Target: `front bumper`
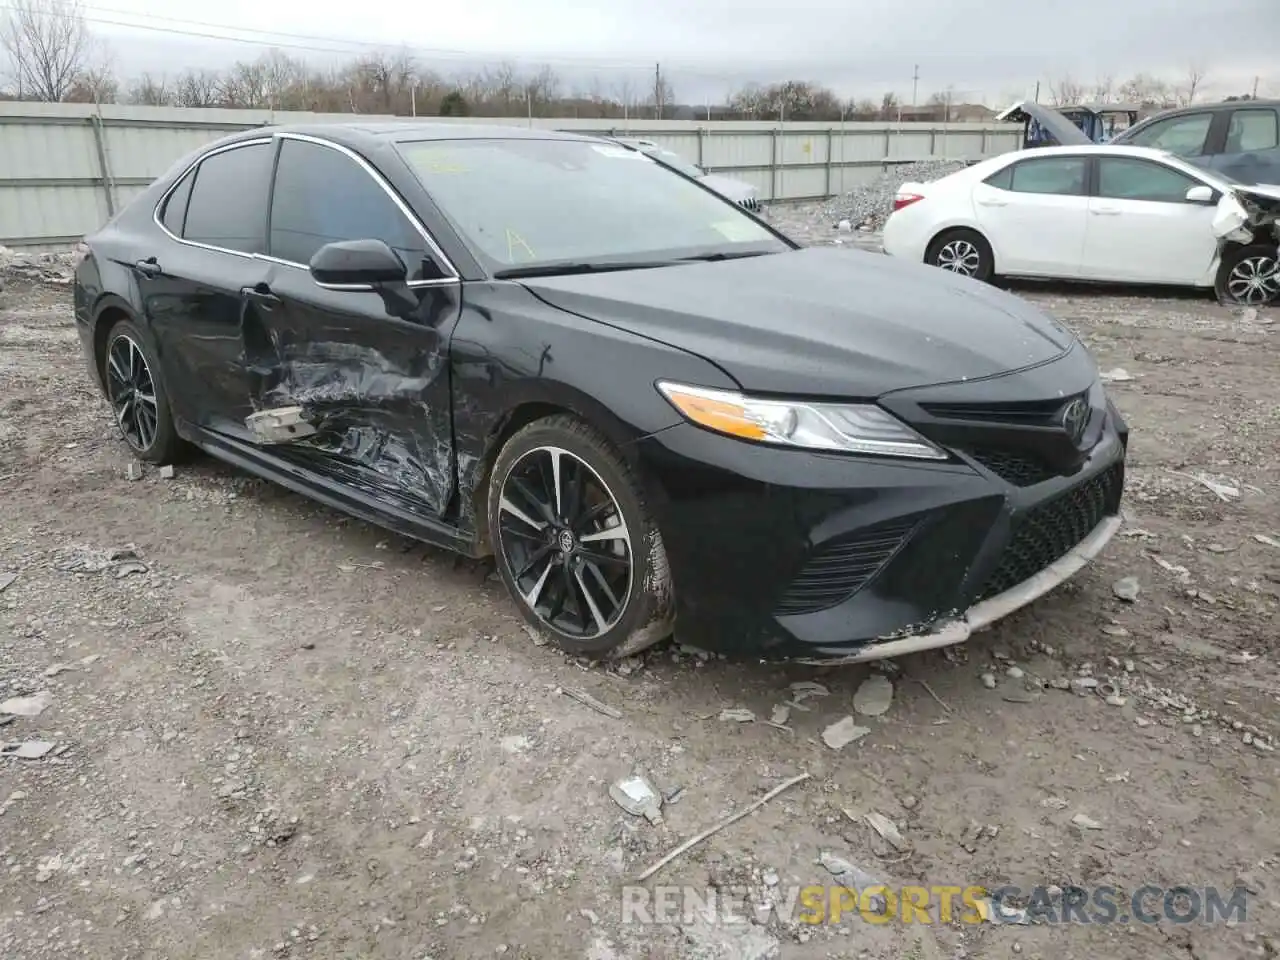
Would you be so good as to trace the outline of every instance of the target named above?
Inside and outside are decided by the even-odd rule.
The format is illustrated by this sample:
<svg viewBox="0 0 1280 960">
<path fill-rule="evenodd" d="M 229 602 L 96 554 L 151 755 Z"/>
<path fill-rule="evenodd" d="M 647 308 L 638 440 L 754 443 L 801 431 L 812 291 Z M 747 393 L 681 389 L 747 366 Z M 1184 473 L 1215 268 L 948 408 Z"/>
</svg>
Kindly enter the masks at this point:
<svg viewBox="0 0 1280 960">
<path fill-rule="evenodd" d="M 881 461 L 794 451 L 742 443 L 685 424 L 673 427 L 643 440 L 639 454 L 653 487 L 649 498 L 663 536 L 676 594 L 676 635 L 683 642 L 729 655 L 833 663 L 879 659 L 956 643 L 1057 586 L 1094 558 L 1119 528 L 1128 428 L 1110 403 L 1100 438 L 1074 474 L 1009 482 L 979 463 L 931 464 Z"/>
</svg>

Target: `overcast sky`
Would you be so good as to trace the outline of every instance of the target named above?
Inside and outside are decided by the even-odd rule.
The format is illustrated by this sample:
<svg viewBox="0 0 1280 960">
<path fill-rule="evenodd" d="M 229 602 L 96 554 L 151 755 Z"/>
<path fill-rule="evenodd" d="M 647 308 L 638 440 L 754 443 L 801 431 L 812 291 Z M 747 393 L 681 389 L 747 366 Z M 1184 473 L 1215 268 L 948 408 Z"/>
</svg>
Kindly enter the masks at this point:
<svg viewBox="0 0 1280 960">
<path fill-rule="evenodd" d="M 1193 63 L 1204 70 L 1206 91 L 1218 95 L 1248 92 L 1259 75 L 1259 93 L 1280 95 L 1280 0 L 1079 0 L 1067 5 L 1044 0 L 599 0 L 590 4 L 569 0 L 462 0 L 452 3 L 326 0 L 84 0 L 91 28 L 114 48 L 117 70 L 128 77 L 144 71 L 176 72 L 188 66 L 214 67 L 260 55 L 275 40 L 286 53 L 318 62 L 346 58 L 383 46 L 411 48 L 422 64 L 445 74 L 508 58 L 529 69 L 549 62 L 570 86 L 597 75 L 607 91 L 626 77 L 652 80 L 653 63 L 659 60 L 682 102 L 717 102 L 742 82 L 800 79 L 822 82 L 846 96 L 875 97 L 889 88 L 910 100 L 913 68 L 919 64 L 919 100 L 951 85 L 956 101 L 1018 95 L 1068 74 L 1087 84 L 1103 73 L 1122 79 L 1143 70 L 1181 82 Z M 103 22 L 149 23 L 175 33 L 133 29 Z M 253 43 L 184 35 L 182 31 L 253 39 Z"/>
</svg>

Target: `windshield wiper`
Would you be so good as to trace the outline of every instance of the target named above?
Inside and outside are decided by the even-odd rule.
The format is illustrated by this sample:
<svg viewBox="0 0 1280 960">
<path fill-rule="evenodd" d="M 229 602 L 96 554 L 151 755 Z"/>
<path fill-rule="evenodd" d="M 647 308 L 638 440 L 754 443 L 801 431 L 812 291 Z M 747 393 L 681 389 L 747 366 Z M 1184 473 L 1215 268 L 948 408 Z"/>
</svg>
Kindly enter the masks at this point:
<svg viewBox="0 0 1280 960">
<path fill-rule="evenodd" d="M 700 261 L 707 262 L 713 262 L 769 255 L 778 251 L 750 251 L 748 252 L 721 252 L 680 258 L 684 262 Z"/>
<path fill-rule="evenodd" d="M 601 272 L 613 272 L 637 269 L 649 269 L 676 265 L 685 261 L 677 260 L 657 260 L 653 261 L 590 261 L 545 263 L 496 271 L 493 275 L 495 279 L 517 279 L 550 276 L 582 274 Z"/>
</svg>

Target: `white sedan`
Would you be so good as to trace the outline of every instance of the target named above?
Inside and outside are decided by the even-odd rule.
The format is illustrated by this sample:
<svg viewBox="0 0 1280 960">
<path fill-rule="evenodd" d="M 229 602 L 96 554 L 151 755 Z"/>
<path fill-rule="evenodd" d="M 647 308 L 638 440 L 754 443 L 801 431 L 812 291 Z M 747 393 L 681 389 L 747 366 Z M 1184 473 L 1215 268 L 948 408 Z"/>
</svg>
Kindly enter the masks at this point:
<svg viewBox="0 0 1280 960">
<path fill-rule="evenodd" d="M 1215 289 L 1220 299 L 1241 303 L 1269 303 L 1280 291 L 1273 214 L 1258 212 L 1276 203 L 1280 188 L 1239 185 L 1156 149 L 1115 145 L 1028 149 L 988 159 L 932 182 L 902 184 L 884 230 L 884 250 L 890 255 L 928 263 L 985 281 L 996 275 L 1077 280 L 1182 285 Z"/>
</svg>

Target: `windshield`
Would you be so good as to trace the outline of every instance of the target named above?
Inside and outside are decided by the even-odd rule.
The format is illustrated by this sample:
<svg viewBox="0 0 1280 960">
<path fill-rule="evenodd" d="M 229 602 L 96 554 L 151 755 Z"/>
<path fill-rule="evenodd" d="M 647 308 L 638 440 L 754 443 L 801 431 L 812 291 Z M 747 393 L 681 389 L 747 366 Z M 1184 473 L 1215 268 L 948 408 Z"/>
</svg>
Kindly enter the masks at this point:
<svg viewBox="0 0 1280 960">
<path fill-rule="evenodd" d="M 431 197 L 490 273 L 545 264 L 664 260 L 700 256 L 782 252 L 792 248 L 730 202 L 670 171 L 644 154 L 618 145 L 576 140 L 514 138 L 407 142 L 397 147 Z"/>
</svg>

